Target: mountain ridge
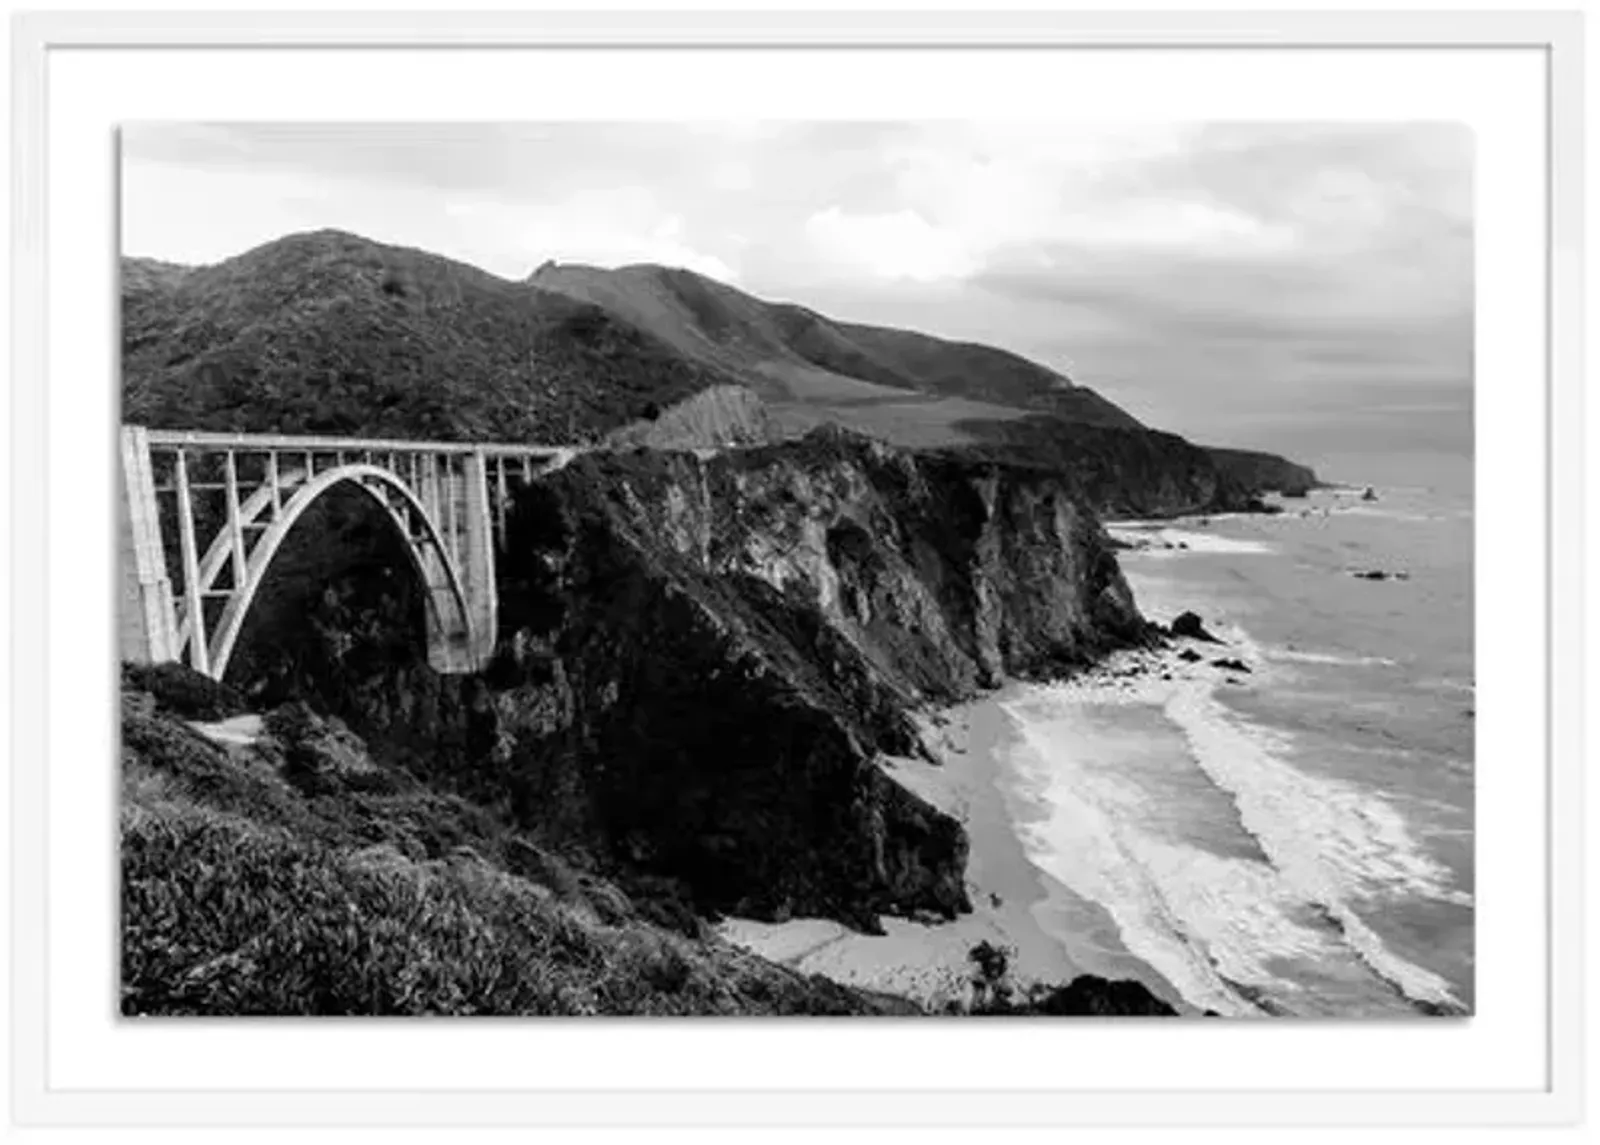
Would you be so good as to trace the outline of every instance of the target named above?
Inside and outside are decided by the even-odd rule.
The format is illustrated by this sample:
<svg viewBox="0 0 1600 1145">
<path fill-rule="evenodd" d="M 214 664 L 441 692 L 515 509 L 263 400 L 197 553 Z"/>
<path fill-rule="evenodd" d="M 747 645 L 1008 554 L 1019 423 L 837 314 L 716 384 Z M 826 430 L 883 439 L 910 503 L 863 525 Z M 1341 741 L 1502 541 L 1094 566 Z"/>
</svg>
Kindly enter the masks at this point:
<svg viewBox="0 0 1600 1145">
<path fill-rule="evenodd" d="M 536 287 L 611 309 L 685 353 L 737 375 L 769 403 L 834 404 L 888 402 L 910 398 L 959 399 L 1040 412 L 1069 412 L 1074 420 L 1143 429 L 1137 419 L 1065 375 L 1002 348 L 914 331 L 835 319 L 797 303 L 768 301 L 691 271 L 652 264 L 634 264 L 610 270 L 584 265 L 546 262 L 524 281 Z"/>
<path fill-rule="evenodd" d="M 406 437 L 693 446 L 698 413 L 684 413 L 670 434 L 651 430 L 666 410 L 710 410 L 729 403 L 690 400 L 742 386 L 760 399 L 766 413 L 741 419 L 775 438 L 796 438 L 823 424 L 837 424 L 908 449 L 960 448 L 1081 471 L 1080 451 L 1110 443 L 1114 455 L 1169 452 L 1162 442 L 1182 443 L 1159 479 L 1163 486 L 1187 485 L 1182 495 L 1139 499 L 1153 515 L 1242 507 L 1263 490 L 1302 491 L 1317 483 L 1314 473 L 1272 454 L 1198 447 L 1144 425 L 1093 390 L 1008 350 L 917 332 L 836 320 L 792 302 L 769 302 L 691 271 L 642 263 L 611 270 L 549 261 L 519 283 L 460 261 L 335 230 L 293 233 L 212 265 L 188 267 L 143 257 L 123 258 L 123 417 L 159 428 Z M 718 417 L 707 447 L 731 443 Z"/>
</svg>

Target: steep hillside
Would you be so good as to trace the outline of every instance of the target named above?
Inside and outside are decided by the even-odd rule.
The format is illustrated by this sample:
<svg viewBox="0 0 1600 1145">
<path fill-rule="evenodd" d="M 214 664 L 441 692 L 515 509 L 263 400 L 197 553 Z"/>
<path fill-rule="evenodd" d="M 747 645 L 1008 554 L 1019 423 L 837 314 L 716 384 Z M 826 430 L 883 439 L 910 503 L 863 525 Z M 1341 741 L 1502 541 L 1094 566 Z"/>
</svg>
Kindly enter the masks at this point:
<svg viewBox="0 0 1600 1145">
<path fill-rule="evenodd" d="M 585 441 L 723 380 L 712 367 L 688 359 L 646 332 L 594 306 L 551 292 L 533 290 L 438 256 L 327 231 L 289 236 L 213 266 L 185 270 L 143 260 L 125 260 L 123 271 L 123 419 L 152 426 L 262 432 L 344 434 L 451 440 Z"/>
<path fill-rule="evenodd" d="M 1277 455 L 1256 451 L 1211 447 L 1206 449 L 1217 466 L 1231 480 L 1251 490 L 1277 492 L 1290 496 L 1302 496 L 1321 484 L 1311 468 L 1291 462 Z"/>
<path fill-rule="evenodd" d="M 606 442 L 614 447 L 689 450 L 765 444 L 781 440 L 783 432 L 760 399 L 746 387 L 728 385 L 709 388 L 664 410 L 649 412 L 649 416 L 613 431 Z"/>
<path fill-rule="evenodd" d="M 906 331 L 836 321 L 797 305 L 764 301 L 692 272 L 649 265 L 628 266 L 612 271 L 585 266 L 547 263 L 527 279 L 534 286 L 598 305 L 655 334 L 687 356 L 735 374 L 780 409 L 790 405 L 826 411 L 832 419 L 874 433 L 880 426 L 858 424 L 854 414 L 877 403 L 957 402 L 1052 413 L 1086 423 L 1138 427 L 1138 421 L 1088 389 L 1051 370 L 1003 350 Z M 948 419 L 985 416 L 983 411 L 956 406 Z"/>
<path fill-rule="evenodd" d="M 955 454 L 1030 465 L 1063 475 L 1095 510 L 1106 516 L 1160 518 L 1199 513 L 1262 510 L 1259 493 L 1284 488 L 1286 470 L 1316 480 L 1310 471 L 1269 455 L 1246 455 L 1261 459 L 1258 465 L 1219 462 L 1217 451 L 1197 446 L 1178 436 L 1154 431 L 1075 424 L 1044 415 L 1031 415 L 1020 419 L 963 423 L 978 443 L 950 448 Z"/>
<path fill-rule="evenodd" d="M 121 711 L 120 1010 L 129 1016 L 784 1015 L 912 1015 L 926 1012 L 918 1004 L 797 972 L 729 945 L 675 901 L 640 883 L 626 890 L 573 849 L 560 852 L 495 809 L 440 789 L 412 769 L 380 757 L 339 721 L 292 702 L 260 715 L 245 714 L 238 694 L 174 664 L 155 668 L 124 668 Z M 942 1012 L 1169 1015 L 1174 1011 L 1139 984 L 1081 976 L 1066 984 L 1038 983 L 1012 997 L 997 996 L 990 966 L 975 948 L 971 986 L 937 1001 Z"/>
<path fill-rule="evenodd" d="M 596 305 L 657 337 L 686 357 L 739 379 L 767 403 L 773 427 L 795 437 L 822 425 L 838 424 L 909 449 L 973 447 L 980 456 L 1050 465 L 1074 473 L 1094 504 L 1115 512 L 1171 513 L 1249 507 L 1255 495 L 1268 490 L 1302 491 L 1317 484 L 1312 471 L 1269 454 L 1235 450 L 1203 450 L 1178 437 L 1150 429 L 1091 389 L 1007 351 L 908 331 L 838 321 L 793 304 L 767 302 L 689 271 L 640 264 L 612 270 L 548 262 L 526 280 L 541 289 Z"/>
<path fill-rule="evenodd" d="M 945 915 L 964 909 L 964 838 L 958 825 L 887 779 L 876 757 L 921 752 L 912 712 L 1018 675 L 1059 673 L 1149 636 L 1094 517 L 1059 478 L 1045 471 L 912 455 L 833 429 L 793 443 L 710 456 L 649 452 L 586 455 L 521 496 L 501 570 L 501 657 L 484 677 L 439 677 L 420 653 L 421 602 L 407 578 L 384 575 L 399 564 L 386 528 L 319 536 L 315 520 L 284 555 L 289 572 L 255 609 L 229 673 L 259 706 L 300 697 L 326 706 L 382 750 L 397 753 L 473 798 L 498 804 L 638 873 L 676 881 L 701 909 L 767 918 L 806 913 L 873 928 L 877 914 Z"/>
<path fill-rule="evenodd" d="M 125 671 L 122 701 L 122 1012 L 132 1015 L 874 1014 L 918 1012 L 905 1000 L 866 994 L 774 965 L 722 943 L 688 917 L 628 892 L 484 807 L 434 788 L 406 768 L 378 760 L 345 726 L 296 703 L 237 721 L 249 729 L 225 744 L 197 731 L 191 720 L 234 716 L 243 706 L 229 691 L 174 665 L 159 671 Z"/>
</svg>

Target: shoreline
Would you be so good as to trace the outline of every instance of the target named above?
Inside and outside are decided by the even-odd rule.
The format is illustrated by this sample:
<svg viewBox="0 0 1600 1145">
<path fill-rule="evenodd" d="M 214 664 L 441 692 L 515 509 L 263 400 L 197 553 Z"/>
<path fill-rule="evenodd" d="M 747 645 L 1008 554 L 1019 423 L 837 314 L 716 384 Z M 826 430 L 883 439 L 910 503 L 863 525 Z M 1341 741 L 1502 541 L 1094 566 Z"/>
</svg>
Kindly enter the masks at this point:
<svg viewBox="0 0 1600 1145">
<path fill-rule="evenodd" d="M 1425 832 L 1399 809 L 1406 796 L 1351 774 L 1300 765 L 1275 727 L 1252 716 L 1259 698 L 1298 678 L 1304 664 L 1391 665 L 1393 661 L 1278 647 L 1240 625 L 1249 618 L 1170 574 L 1167 559 L 1193 553 L 1276 555 L 1278 544 L 1201 534 L 1161 521 L 1107 523 L 1136 549 L 1120 564 L 1146 618 L 1165 627 L 1194 606 L 1216 642 L 1175 638 L 1162 647 L 1123 649 L 1062 681 L 1014 681 L 976 700 L 921 717 L 923 738 L 935 759 L 883 761 L 892 778 L 964 823 L 970 842 L 967 882 L 974 913 L 932 926 L 885 918 L 886 937 L 860 936 L 830 921 L 802 920 L 776 925 L 730 919 L 722 933 L 759 954 L 842 982 L 931 1002 L 960 997 L 973 974 L 969 950 L 983 940 L 1011 949 L 1015 983 L 1060 985 L 1079 975 L 1138 982 L 1183 1014 L 1396 1017 L 1472 1013 L 1471 993 L 1409 947 L 1400 912 L 1472 905 L 1425 843 Z M 1374 907 L 1372 895 L 1392 895 L 1395 906 Z"/>
<path fill-rule="evenodd" d="M 772 961 L 863 989 L 908 997 L 934 1009 L 970 1001 L 974 968 L 969 952 L 982 941 L 1007 949 L 1013 986 L 1061 986 L 1080 976 L 1137 982 L 1186 1017 L 1209 1011 L 1245 1019 L 1283 1013 L 1313 1016 L 1403 1016 L 1470 1013 L 1444 978 L 1392 950 L 1351 906 L 1343 871 L 1299 847 L 1299 826 L 1278 821 L 1270 810 L 1287 795 L 1307 814 L 1326 796 L 1338 809 L 1347 785 L 1316 780 L 1257 759 L 1260 748 L 1215 719 L 1220 690 L 1266 684 L 1275 674 L 1258 649 L 1246 642 L 1205 643 L 1177 638 L 1168 647 L 1122 650 L 1068 680 L 1049 682 L 1050 702 L 1075 712 L 1068 724 L 1051 723 L 1052 749 L 1078 757 L 1095 773 L 1139 763 L 1148 746 L 1143 736 L 1102 722 L 1108 714 L 1161 721 L 1195 753 L 1190 781 L 1227 806 L 1201 822 L 1210 831 L 1231 823 L 1232 846 L 1213 836 L 1197 844 L 1208 865 L 1242 860 L 1258 877 L 1219 901 L 1228 908 L 1213 920 L 1189 918 L 1213 953 L 1204 957 L 1171 932 L 1168 903 L 1118 897 L 1098 902 L 1086 896 L 1104 869 L 1089 857 L 1108 844 L 1120 849 L 1120 816 L 1086 790 L 1092 819 L 1050 822 L 1066 806 L 1040 790 L 1059 771 L 1030 761 L 1032 731 L 1009 709 L 1038 703 L 1041 686 L 1019 680 L 977 700 L 923 716 L 924 739 L 941 763 L 915 759 L 884 760 L 885 770 L 902 785 L 963 822 L 970 844 L 966 881 L 974 911 L 951 921 L 928 924 L 884 916 L 884 936 L 862 935 L 828 919 L 797 919 L 778 924 L 729 917 L 716 927 L 720 937 Z M 1315 834 L 1328 831 L 1355 859 L 1397 864 L 1423 885 L 1439 876 L 1411 841 L 1387 838 L 1378 795 L 1326 822 L 1307 822 Z M 1278 957 L 1297 962 L 1331 992 L 1305 1009 L 1284 1010 L 1272 999 L 1285 985 L 1271 962 Z M 1317 933 L 1302 913 L 1319 905 L 1345 935 L 1340 966 L 1322 962 Z M 1086 852 L 1054 853 L 1068 865 L 1059 876 L 1046 867 L 1063 822 Z M 1289 912 L 1265 934 L 1256 932 L 1258 900 Z M 1242 655 L 1254 664 L 1253 679 L 1214 662 Z M 1293 788 L 1267 790 L 1254 773 L 1265 765 L 1275 782 L 1288 775 Z M 1363 987 L 1350 982 L 1353 959 L 1373 978 Z M 1070 869 L 1092 880 L 1081 890 Z"/>
<path fill-rule="evenodd" d="M 1082 975 L 1137 982 L 1185 1016 L 1199 1013 L 1164 976 L 1121 944 L 1117 923 L 1104 908 L 1082 897 L 1032 862 L 1022 835 L 1031 806 L 1004 760 L 1004 748 L 1016 733 L 1005 703 L 1019 696 L 1022 685 L 1011 683 L 983 697 L 919 717 L 925 743 L 941 762 L 886 756 L 884 770 L 901 785 L 961 821 L 969 840 L 966 885 L 973 910 L 953 920 L 929 924 L 888 916 L 881 917 L 884 935 L 864 935 L 828 919 L 802 918 L 777 924 L 729 916 L 715 927 L 721 938 L 785 966 L 859 988 L 904 996 L 935 1009 L 971 1001 L 974 970 L 971 948 L 985 941 L 1008 951 L 1009 981 L 1020 991 L 1032 985 L 1061 986 Z"/>
</svg>

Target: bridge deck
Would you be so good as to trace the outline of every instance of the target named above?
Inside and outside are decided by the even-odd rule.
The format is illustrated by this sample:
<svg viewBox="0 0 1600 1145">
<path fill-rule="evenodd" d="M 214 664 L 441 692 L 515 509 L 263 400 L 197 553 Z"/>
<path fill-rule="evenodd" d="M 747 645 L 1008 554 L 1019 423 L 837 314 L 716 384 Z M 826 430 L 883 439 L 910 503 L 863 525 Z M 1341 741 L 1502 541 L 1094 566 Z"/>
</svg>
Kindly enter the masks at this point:
<svg viewBox="0 0 1600 1145">
<path fill-rule="evenodd" d="M 559 457 L 582 447 L 571 446 L 494 442 L 438 442 L 392 439 L 228 433 L 149 429 L 147 433 L 150 445 L 169 447 L 185 446 L 205 449 L 255 451 L 280 449 L 303 452 L 329 453 L 338 451 L 415 452 L 461 454 L 524 455 Z"/>
</svg>

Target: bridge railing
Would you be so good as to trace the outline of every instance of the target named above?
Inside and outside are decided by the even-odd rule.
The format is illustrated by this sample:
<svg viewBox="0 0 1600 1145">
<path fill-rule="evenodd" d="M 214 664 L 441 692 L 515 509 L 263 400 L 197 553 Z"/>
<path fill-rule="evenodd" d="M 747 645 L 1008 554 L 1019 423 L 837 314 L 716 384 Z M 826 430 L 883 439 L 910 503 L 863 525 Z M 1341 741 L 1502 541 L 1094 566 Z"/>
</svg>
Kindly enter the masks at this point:
<svg viewBox="0 0 1600 1145">
<path fill-rule="evenodd" d="M 275 450 L 330 452 L 411 452 L 471 454 L 480 453 L 556 458 L 575 451 L 573 446 L 496 442 L 447 442 L 311 435 L 290 435 L 147 429 L 146 434 L 151 446 L 186 446 L 206 449 Z"/>
<path fill-rule="evenodd" d="M 153 452 L 224 455 L 230 471 L 236 460 L 264 459 L 275 480 L 280 453 L 303 459 L 303 476 L 314 477 L 319 471 L 357 461 L 390 469 L 418 489 L 436 466 L 447 488 L 461 479 L 461 468 L 455 459 L 473 456 L 484 458 L 497 543 L 504 543 L 512 480 L 530 483 L 552 463 L 562 463 L 580 451 L 579 447 L 501 442 L 444 442 L 358 437 L 211 432 L 149 429 L 144 434 Z M 157 481 L 157 493 L 176 493 L 174 486 Z"/>
</svg>

